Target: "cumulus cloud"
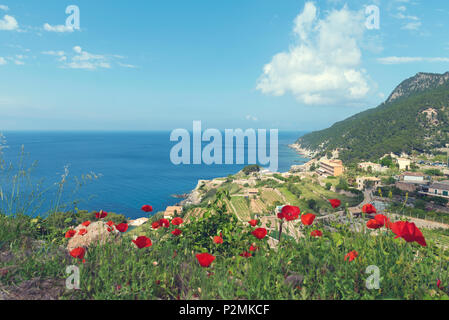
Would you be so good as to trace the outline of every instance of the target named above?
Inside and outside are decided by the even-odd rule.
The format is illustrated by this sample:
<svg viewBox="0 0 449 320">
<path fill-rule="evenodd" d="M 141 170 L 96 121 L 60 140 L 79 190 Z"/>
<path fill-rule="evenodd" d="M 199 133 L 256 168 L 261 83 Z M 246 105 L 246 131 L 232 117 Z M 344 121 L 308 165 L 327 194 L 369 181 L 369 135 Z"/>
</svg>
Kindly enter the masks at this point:
<svg viewBox="0 0 449 320">
<path fill-rule="evenodd" d="M 362 55 L 359 45 L 363 37 L 365 18 L 362 11 L 357 12 L 348 10 L 346 6 L 339 10 L 333 10 L 323 18 L 319 18 L 319 13 L 313 2 L 307 2 L 302 12 L 295 18 L 293 32 L 297 42 L 290 47 L 288 51 L 278 53 L 272 58 L 271 62 L 264 66 L 263 73 L 257 82 L 257 89 L 266 94 L 281 96 L 288 92 L 293 94 L 300 102 L 310 105 L 315 104 L 350 103 L 359 101 L 366 97 L 370 90 L 369 80 L 365 70 L 360 67 Z"/>
<path fill-rule="evenodd" d="M 53 26 L 47 23 L 45 23 L 44 26 L 44 30 L 50 32 L 56 32 L 60 33 L 69 32 L 73 32 L 74 30 L 75 29 L 71 26 L 61 25 L 57 25 Z"/>
<path fill-rule="evenodd" d="M 9 10 L 9 7 L 5 5 L 0 5 L 0 10 L 7 11 Z"/>
<path fill-rule="evenodd" d="M 2 57 L 0 57 L 0 67 L 2 65 L 6 65 L 7 63 L 6 59 Z"/>
<path fill-rule="evenodd" d="M 17 30 L 19 27 L 19 25 L 16 19 L 13 17 L 9 15 L 5 15 L 1 20 L 0 18 L 0 30 L 4 30 L 8 31 Z"/>
</svg>

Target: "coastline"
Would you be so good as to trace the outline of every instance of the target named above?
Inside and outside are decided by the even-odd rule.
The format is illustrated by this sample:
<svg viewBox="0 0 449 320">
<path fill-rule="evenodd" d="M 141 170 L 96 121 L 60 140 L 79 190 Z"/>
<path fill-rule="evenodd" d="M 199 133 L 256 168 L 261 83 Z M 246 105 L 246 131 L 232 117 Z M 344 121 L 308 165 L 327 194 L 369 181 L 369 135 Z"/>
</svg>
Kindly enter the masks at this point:
<svg viewBox="0 0 449 320">
<path fill-rule="evenodd" d="M 311 160 L 315 157 L 316 153 L 316 152 L 309 149 L 303 148 L 300 144 L 296 143 L 288 145 L 291 148 L 295 150 L 301 155 L 302 155 Z"/>
</svg>

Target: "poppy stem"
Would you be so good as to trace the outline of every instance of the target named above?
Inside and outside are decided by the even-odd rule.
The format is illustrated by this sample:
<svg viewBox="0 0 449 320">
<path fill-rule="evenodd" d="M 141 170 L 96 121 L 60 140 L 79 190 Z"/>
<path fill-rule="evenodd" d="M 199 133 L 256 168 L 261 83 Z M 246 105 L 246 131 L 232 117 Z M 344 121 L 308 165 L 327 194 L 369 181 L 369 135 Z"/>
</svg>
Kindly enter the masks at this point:
<svg viewBox="0 0 449 320">
<path fill-rule="evenodd" d="M 283 228 L 283 221 L 282 219 L 280 224 L 279 231 L 279 238 L 278 240 L 280 243 L 282 234 Z"/>
</svg>

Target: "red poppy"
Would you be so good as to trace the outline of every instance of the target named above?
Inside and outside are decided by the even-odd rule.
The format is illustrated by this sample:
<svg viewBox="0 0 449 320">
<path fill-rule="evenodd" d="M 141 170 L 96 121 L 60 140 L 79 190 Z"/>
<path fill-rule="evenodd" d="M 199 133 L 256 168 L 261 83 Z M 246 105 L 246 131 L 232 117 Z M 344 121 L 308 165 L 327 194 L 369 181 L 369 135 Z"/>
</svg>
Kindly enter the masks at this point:
<svg viewBox="0 0 449 320">
<path fill-rule="evenodd" d="M 109 221 L 108 220 L 107 225 L 111 227 L 114 226 L 114 222 L 113 221 Z"/>
<path fill-rule="evenodd" d="M 441 282 L 441 281 L 439 278 L 437 281 L 437 285 L 438 289 L 442 290 L 443 288 Z"/>
<path fill-rule="evenodd" d="M 108 213 L 103 211 L 102 209 L 100 212 L 96 212 L 96 218 L 99 219 L 103 219 L 103 218 L 107 217 Z"/>
<path fill-rule="evenodd" d="M 311 232 L 311 236 L 314 237 L 320 237 L 324 234 L 319 230 L 315 230 Z"/>
<path fill-rule="evenodd" d="M 90 221 L 86 221 L 82 223 L 82 226 L 88 227 L 91 223 Z"/>
<path fill-rule="evenodd" d="M 152 246 L 152 243 L 150 239 L 145 236 L 140 236 L 134 240 L 131 241 L 140 249 Z"/>
<path fill-rule="evenodd" d="M 346 262 L 348 258 L 350 260 L 348 261 L 352 261 L 358 256 L 358 252 L 354 250 L 352 251 L 345 255 L 344 261 L 345 260 Z"/>
<path fill-rule="evenodd" d="M 80 229 L 79 231 L 79 235 L 83 236 L 83 235 L 87 234 L 87 230 L 85 229 Z"/>
<path fill-rule="evenodd" d="M 112 228 L 109 228 L 108 226 L 107 230 L 108 232 L 112 232 Z"/>
<path fill-rule="evenodd" d="M 75 236 L 76 232 L 77 231 L 70 229 L 72 230 L 68 230 L 65 235 L 65 238 L 71 238 Z"/>
<path fill-rule="evenodd" d="M 301 220 L 304 225 L 312 225 L 316 216 L 313 214 L 309 213 L 301 216 Z"/>
<path fill-rule="evenodd" d="M 149 205 L 145 205 L 143 206 L 142 206 L 141 210 L 148 213 L 148 212 L 152 212 L 153 211 L 153 207 Z"/>
<path fill-rule="evenodd" d="M 246 251 L 245 251 L 239 255 L 246 258 L 248 258 L 252 256 L 252 254 Z"/>
<path fill-rule="evenodd" d="M 281 219 L 286 219 L 286 221 L 292 221 L 298 219 L 300 214 L 300 211 L 299 207 L 288 205 L 287 205 L 283 207 L 280 213 L 278 213 L 278 218 Z"/>
<path fill-rule="evenodd" d="M 177 225 L 175 226 L 182 224 L 184 222 L 182 218 L 178 217 L 175 218 L 171 221 L 172 225 Z"/>
<path fill-rule="evenodd" d="M 382 214 L 377 214 L 374 219 L 380 224 L 383 226 L 384 226 L 389 229 L 391 228 L 392 223 L 386 216 Z"/>
<path fill-rule="evenodd" d="M 177 229 L 174 229 L 171 233 L 176 236 L 177 236 L 181 235 L 182 231 L 176 228 Z"/>
<path fill-rule="evenodd" d="M 415 224 L 405 221 L 397 221 L 399 222 L 392 223 L 391 225 L 391 229 L 396 235 L 395 239 L 396 238 L 402 238 L 407 242 L 416 242 L 422 246 L 427 246 L 425 239 L 421 231 L 417 228 Z"/>
<path fill-rule="evenodd" d="M 159 222 L 153 222 L 152 225 L 153 230 L 154 229 L 158 229 L 160 226 Z"/>
<path fill-rule="evenodd" d="M 203 253 L 199 254 L 196 254 L 196 257 L 199 263 L 202 267 L 209 267 L 215 259 L 216 258 L 212 255 L 208 253 Z"/>
<path fill-rule="evenodd" d="M 366 228 L 373 229 L 378 229 L 382 227 L 383 225 L 384 224 L 379 224 L 378 220 L 372 219 L 368 221 L 366 225 L 368 227 Z"/>
<path fill-rule="evenodd" d="M 223 242 L 223 238 L 220 236 L 214 236 L 214 237 L 213 239 L 214 243 L 218 244 L 222 244 Z"/>
<path fill-rule="evenodd" d="M 329 201 L 330 203 L 333 208 L 337 208 L 341 205 L 341 201 L 338 199 L 330 199 Z"/>
<path fill-rule="evenodd" d="M 124 223 L 120 223 L 122 224 L 119 224 L 115 226 L 118 231 L 122 233 L 126 232 L 128 229 L 128 224 Z"/>
<path fill-rule="evenodd" d="M 159 220 L 159 225 L 165 227 L 165 228 L 169 228 L 170 224 L 169 220 L 168 220 L 164 218 L 163 218 Z"/>
<path fill-rule="evenodd" d="M 264 228 L 259 228 L 255 229 L 252 233 L 257 239 L 261 239 L 265 238 L 265 237 L 267 234 L 267 230 Z"/>
<path fill-rule="evenodd" d="M 259 222 L 258 220 L 252 219 L 254 220 L 250 220 L 248 223 L 253 227 L 257 226 Z"/>
<path fill-rule="evenodd" d="M 362 212 L 368 214 L 372 214 L 377 213 L 377 211 L 375 207 L 371 204 L 365 204 L 362 208 Z"/>
<path fill-rule="evenodd" d="M 85 248 L 81 247 L 79 247 L 70 251 L 70 255 L 75 258 L 82 260 L 83 264 L 85 261 L 84 257 L 86 252 Z"/>
<path fill-rule="evenodd" d="M 253 245 L 251 245 L 249 249 L 251 251 L 255 251 L 259 249 L 255 246 Z"/>
</svg>

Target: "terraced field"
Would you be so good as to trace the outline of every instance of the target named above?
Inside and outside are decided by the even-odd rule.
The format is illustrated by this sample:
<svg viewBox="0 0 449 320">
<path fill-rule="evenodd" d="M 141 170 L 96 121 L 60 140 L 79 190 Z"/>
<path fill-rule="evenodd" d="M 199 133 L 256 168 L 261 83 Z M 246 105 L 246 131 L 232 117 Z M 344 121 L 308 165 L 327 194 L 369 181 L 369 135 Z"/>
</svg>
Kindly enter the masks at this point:
<svg viewBox="0 0 449 320">
<path fill-rule="evenodd" d="M 237 214 L 243 221 L 247 221 L 251 219 L 251 211 L 249 207 L 248 206 L 247 201 L 244 197 L 238 196 L 233 196 L 235 197 L 231 197 L 231 202 L 237 212 Z"/>
</svg>

